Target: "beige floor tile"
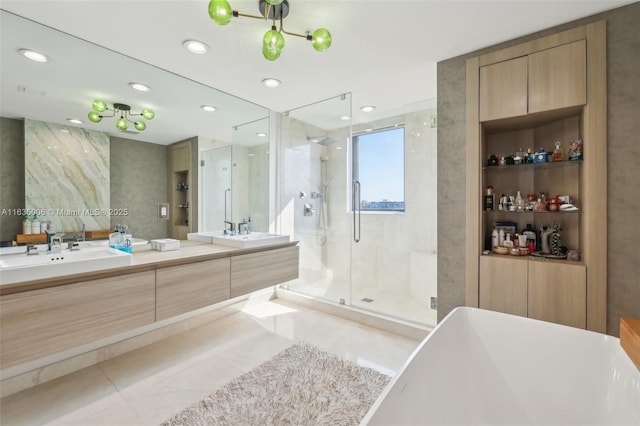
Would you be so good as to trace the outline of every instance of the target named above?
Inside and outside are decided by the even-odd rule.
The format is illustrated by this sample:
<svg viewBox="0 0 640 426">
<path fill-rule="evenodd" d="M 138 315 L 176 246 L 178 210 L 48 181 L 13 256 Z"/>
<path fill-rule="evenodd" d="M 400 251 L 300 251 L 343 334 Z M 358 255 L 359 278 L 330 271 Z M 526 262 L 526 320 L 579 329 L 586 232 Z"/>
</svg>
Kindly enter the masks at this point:
<svg viewBox="0 0 640 426">
<path fill-rule="evenodd" d="M 123 396 L 143 421 L 147 424 L 158 424 L 172 416 L 188 406 L 204 398 L 236 377 L 240 376 L 243 371 L 227 361 L 216 356 L 213 356 L 206 360 L 194 364 L 180 373 L 148 386 L 133 386 L 122 392 Z"/>
<path fill-rule="evenodd" d="M 7 426 L 27 425 L 31 426 L 43 424 L 70 414 L 85 407 L 96 403 L 106 398 L 117 396 L 118 392 L 99 367 L 93 366 L 4 398 L 0 402 L 0 424 Z"/>
</svg>

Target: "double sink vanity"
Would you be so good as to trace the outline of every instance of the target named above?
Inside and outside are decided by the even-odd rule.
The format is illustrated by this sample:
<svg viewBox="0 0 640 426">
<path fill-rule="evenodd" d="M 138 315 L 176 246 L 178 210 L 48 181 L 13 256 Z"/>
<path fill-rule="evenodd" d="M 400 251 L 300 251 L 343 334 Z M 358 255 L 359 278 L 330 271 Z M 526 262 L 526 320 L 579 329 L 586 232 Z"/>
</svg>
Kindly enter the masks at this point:
<svg viewBox="0 0 640 426">
<path fill-rule="evenodd" d="M 64 250 L 60 253 L 47 253 L 45 247 L 40 254 L 27 256 L 26 252 L 0 255 L 0 347 L 1 371 L 45 358 L 110 337 L 166 320 L 298 277 L 299 244 L 288 237 L 261 233 L 233 236 L 212 233 L 190 234 L 188 240 L 180 241 L 180 249 L 168 251 L 155 251 L 148 242 L 135 245 L 131 254 L 112 249 L 102 242 L 84 242 L 78 251 Z"/>
</svg>

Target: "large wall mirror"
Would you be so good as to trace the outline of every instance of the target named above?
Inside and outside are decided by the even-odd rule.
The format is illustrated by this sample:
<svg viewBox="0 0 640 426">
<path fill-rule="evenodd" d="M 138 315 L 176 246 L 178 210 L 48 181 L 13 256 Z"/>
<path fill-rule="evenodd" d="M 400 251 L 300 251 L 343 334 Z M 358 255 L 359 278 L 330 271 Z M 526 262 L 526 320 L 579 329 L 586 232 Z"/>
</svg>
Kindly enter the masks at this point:
<svg viewBox="0 0 640 426">
<path fill-rule="evenodd" d="M 130 216 L 121 220 L 139 224 L 145 238 L 162 238 L 163 227 L 145 228 L 148 222 L 157 220 L 157 204 L 168 200 L 168 194 L 145 197 L 142 193 L 118 198 L 119 205 L 114 205 L 114 194 L 141 190 L 136 181 L 166 180 L 166 170 L 159 170 L 160 160 L 152 161 L 146 154 L 136 147 L 153 145 L 161 151 L 168 145 L 196 137 L 200 148 L 191 154 L 198 157 L 211 149 L 228 149 L 232 154 L 229 164 L 236 167 L 229 181 L 215 182 L 216 176 L 202 172 L 199 183 L 198 215 L 201 223 L 225 209 L 217 185 L 230 190 L 227 207 L 235 222 L 250 217 L 256 231 L 268 228 L 268 172 L 269 110 L 239 98 L 5 11 L 0 9 L 1 60 L 0 115 L 3 121 L 2 145 L 8 145 L 10 139 L 20 138 L 17 132 L 6 131 L 6 123 L 21 122 L 24 133 L 22 157 L 13 149 L 3 149 L 2 168 L 2 187 L 12 181 L 10 175 L 22 175 L 23 198 L 2 195 L 0 208 L 10 213 L 17 208 L 50 208 L 75 211 L 116 208 L 128 208 Z M 116 116 L 94 124 L 88 118 L 94 99 L 101 99 L 111 106 L 115 103 L 128 104 L 134 113 L 149 107 L 156 113 L 152 120 L 145 120 L 146 129 L 139 132 L 131 122 L 124 132 L 116 128 Z M 106 226 L 104 221 L 59 214 L 47 217 L 65 229 L 76 230 L 80 223 L 96 229 Z M 0 217 L 3 240 L 21 230 L 16 228 L 23 219 L 7 214 Z M 45 54 L 49 60 L 43 63 L 28 60 L 21 54 L 20 49 L 30 49 Z M 29 170 L 16 170 L 36 157 L 34 152 L 38 153 L 37 165 Z M 143 83 L 152 89 L 147 92 L 133 90 L 131 83 Z M 40 146 L 24 151 L 27 141 L 42 142 Z M 223 218 L 210 226 L 221 230 Z M 96 205 L 95 193 L 102 194 L 101 205 Z M 97 140 L 103 137 L 95 135 L 107 135 L 107 146 Z M 112 225 L 116 222 L 112 215 L 106 223 Z M 212 106 L 216 111 L 207 111 L 201 107 Z M 113 174 L 126 173 L 126 180 Z M 54 197 L 55 193 L 64 193 L 64 198 Z M 83 123 L 72 123 L 69 119 L 77 119 Z M 199 157 L 194 159 L 194 164 L 201 164 Z"/>
</svg>

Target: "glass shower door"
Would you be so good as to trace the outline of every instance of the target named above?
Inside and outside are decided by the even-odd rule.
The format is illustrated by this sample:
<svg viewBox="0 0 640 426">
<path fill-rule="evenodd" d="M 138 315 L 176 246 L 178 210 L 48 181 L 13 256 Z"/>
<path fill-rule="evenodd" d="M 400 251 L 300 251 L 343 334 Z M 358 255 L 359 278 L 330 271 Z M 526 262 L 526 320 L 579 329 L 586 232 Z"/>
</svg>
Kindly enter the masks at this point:
<svg viewBox="0 0 640 426">
<path fill-rule="evenodd" d="M 300 278 L 287 284 L 289 289 L 309 296 L 337 303 L 350 304 L 350 208 L 347 172 L 348 142 L 350 138 L 350 94 L 340 96 L 292 110 L 281 117 L 280 130 L 279 211 L 281 233 L 290 235 L 293 240 L 300 241 Z"/>
</svg>

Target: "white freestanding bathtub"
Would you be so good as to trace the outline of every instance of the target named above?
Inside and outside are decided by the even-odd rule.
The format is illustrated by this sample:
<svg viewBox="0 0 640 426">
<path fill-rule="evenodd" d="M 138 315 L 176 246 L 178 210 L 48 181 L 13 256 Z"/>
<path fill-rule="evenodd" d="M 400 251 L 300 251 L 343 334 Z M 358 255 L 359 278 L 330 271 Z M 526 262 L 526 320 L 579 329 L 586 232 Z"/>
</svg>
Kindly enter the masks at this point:
<svg viewBox="0 0 640 426">
<path fill-rule="evenodd" d="M 618 338 L 575 328 L 475 308 L 455 308 L 419 346 L 398 374 L 389 384 L 364 418 L 361 424 L 386 425 L 506 424 L 513 425 L 640 425 L 640 373 L 620 345 Z"/>
</svg>

